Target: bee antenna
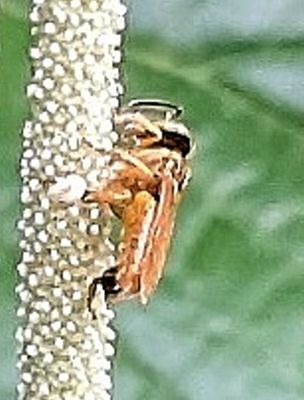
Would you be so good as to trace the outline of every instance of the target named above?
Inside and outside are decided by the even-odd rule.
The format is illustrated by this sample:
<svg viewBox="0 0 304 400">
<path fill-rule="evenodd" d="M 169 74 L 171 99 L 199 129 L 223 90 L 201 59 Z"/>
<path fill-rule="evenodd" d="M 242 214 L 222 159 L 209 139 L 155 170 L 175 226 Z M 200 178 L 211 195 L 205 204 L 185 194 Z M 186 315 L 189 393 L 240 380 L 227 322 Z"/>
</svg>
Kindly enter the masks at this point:
<svg viewBox="0 0 304 400">
<path fill-rule="evenodd" d="M 167 108 L 173 111 L 174 113 L 174 117 L 177 118 L 182 114 L 183 110 L 183 108 L 170 102 L 159 99 L 133 99 L 135 100 L 131 100 L 128 104 L 129 107 L 134 108 L 148 107 L 155 108 Z"/>
</svg>

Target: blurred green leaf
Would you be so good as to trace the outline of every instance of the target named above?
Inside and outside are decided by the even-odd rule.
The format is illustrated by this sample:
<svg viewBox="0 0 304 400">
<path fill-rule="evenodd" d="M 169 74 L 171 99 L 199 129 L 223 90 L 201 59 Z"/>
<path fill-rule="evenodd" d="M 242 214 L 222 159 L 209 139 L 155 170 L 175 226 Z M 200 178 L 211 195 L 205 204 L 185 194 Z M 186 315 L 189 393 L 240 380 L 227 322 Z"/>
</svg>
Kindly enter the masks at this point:
<svg viewBox="0 0 304 400">
<path fill-rule="evenodd" d="M 223 35 L 221 31 L 201 41 L 169 44 L 159 36 L 132 31 L 126 41 L 124 70 L 127 98 L 154 97 L 168 99 L 184 106 L 186 123 L 190 127 L 198 148 L 193 159 L 193 179 L 179 213 L 174 241 L 164 280 L 150 304 L 144 309 L 134 303 L 119 306 L 115 325 L 119 332 L 118 353 L 115 362 L 115 399 L 149 399 L 188 400 L 192 399 L 299 400 L 303 398 L 304 348 L 303 327 L 304 278 L 303 259 L 304 209 L 303 160 L 304 144 L 303 131 L 301 70 L 304 54 L 302 37 L 281 37 L 269 31 L 252 36 Z M 17 214 L 17 187 L 16 162 L 18 155 L 18 130 L 26 110 L 24 98 L 19 101 L 27 69 L 22 48 L 18 47 L 5 57 L 7 71 L 16 67 L 12 75 L 22 77 L 17 81 L 7 75 L 13 86 L 2 94 L 0 99 L 10 105 L 10 110 L 3 113 L 1 122 L 6 128 L 1 134 L 1 146 L 5 155 L 0 160 L 3 179 L 0 204 L 4 230 L 1 252 L 1 275 L 0 286 L 2 331 L 0 345 L 6 367 L 0 385 L 0 398 L 6 398 L 13 392 L 13 342 L 12 337 L 13 269 L 15 246 L 14 220 Z M 10 19 L 10 12 L 2 33 L 9 40 L 12 31 L 19 29 L 18 35 L 26 43 L 27 35 L 23 16 Z M 199 2 L 190 2 L 195 8 Z"/>
</svg>

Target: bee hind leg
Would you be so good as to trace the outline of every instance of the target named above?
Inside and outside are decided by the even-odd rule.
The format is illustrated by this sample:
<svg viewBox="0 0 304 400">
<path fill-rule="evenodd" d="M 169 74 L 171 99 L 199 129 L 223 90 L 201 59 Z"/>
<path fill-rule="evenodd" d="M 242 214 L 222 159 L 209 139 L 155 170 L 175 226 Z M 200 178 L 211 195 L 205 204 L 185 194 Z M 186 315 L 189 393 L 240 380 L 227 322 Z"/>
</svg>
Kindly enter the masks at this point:
<svg viewBox="0 0 304 400">
<path fill-rule="evenodd" d="M 117 295 L 121 290 L 117 282 L 116 276 L 117 274 L 117 267 L 113 267 L 105 271 L 103 275 L 94 279 L 90 285 L 88 289 L 87 305 L 89 312 L 91 312 L 93 316 L 93 319 L 96 319 L 96 316 L 92 306 L 93 301 L 95 297 L 98 286 L 101 285 L 101 286 L 105 293 L 105 300 L 107 301 L 110 296 Z"/>
</svg>

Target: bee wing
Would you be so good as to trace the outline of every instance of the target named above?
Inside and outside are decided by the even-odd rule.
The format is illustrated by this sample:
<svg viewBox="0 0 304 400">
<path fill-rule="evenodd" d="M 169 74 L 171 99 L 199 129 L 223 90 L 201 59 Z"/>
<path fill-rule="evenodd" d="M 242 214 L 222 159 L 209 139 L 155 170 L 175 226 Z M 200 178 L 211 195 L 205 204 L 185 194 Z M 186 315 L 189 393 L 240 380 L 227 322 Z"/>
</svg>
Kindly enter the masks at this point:
<svg viewBox="0 0 304 400">
<path fill-rule="evenodd" d="M 150 227 L 149 237 L 145 246 L 145 254 L 141 261 L 140 282 L 140 295 L 141 301 L 144 305 L 156 289 L 158 283 L 162 276 L 165 263 L 171 240 L 175 217 L 176 209 L 176 202 L 179 195 L 177 187 L 177 183 L 174 178 L 170 175 L 165 174 L 162 178 L 161 184 L 159 201 L 155 211 L 153 220 Z"/>
<path fill-rule="evenodd" d="M 123 216 L 124 224 L 123 246 L 119 260 L 118 274 L 117 278 L 120 286 L 123 292 L 117 297 L 117 301 L 126 299 L 135 295 L 139 295 L 142 303 L 146 304 L 149 298 L 154 292 L 161 277 L 170 244 L 175 215 L 177 192 L 177 183 L 170 174 L 165 174 L 161 179 L 159 194 L 159 199 L 156 201 L 154 197 L 147 191 L 141 191 L 135 196 L 134 200 L 126 209 Z"/>
<path fill-rule="evenodd" d="M 140 191 L 135 195 L 134 199 L 124 210 L 122 215 L 123 223 L 123 237 L 120 250 L 120 256 L 118 259 L 118 267 L 117 280 L 122 290 L 121 294 L 117 296 L 117 301 L 126 299 L 139 293 L 140 287 L 140 276 L 142 268 L 141 266 L 146 257 L 146 248 L 151 240 L 151 228 L 156 215 L 157 203 L 154 197 L 148 191 Z"/>
</svg>

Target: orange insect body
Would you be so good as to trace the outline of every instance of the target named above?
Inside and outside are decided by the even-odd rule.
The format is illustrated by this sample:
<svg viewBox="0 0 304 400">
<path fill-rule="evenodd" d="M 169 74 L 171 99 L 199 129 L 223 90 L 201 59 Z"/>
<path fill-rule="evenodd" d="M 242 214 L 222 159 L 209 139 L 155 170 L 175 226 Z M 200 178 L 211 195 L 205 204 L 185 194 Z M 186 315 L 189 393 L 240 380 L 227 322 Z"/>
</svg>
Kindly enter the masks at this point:
<svg viewBox="0 0 304 400">
<path fill-rule="evenodd" d="M 122 221 L 122 236 L 119 255 L 117 261 L 117 266 L 108 271 L 101 277 L 94 280 L 89 290 L 89 307 L 95 293 L 97 284 L 102 284 L 110 301 L 116 302 L 139 296 L 142 303 L 146 303 L 155 290 L 162 274 L 171 239 L 176 207 L 182 193 L 187 185 L 190 175 L 190 170 L 187 164 L 187 157 L 191 150 L 191 143 L 187 130 L 184 125 L 174 120 L 182 110 L 170 104 L 154 100 L 139 100 L 132 102 L 115 117 L 116 128 L 122 136 L 134 142 L 124 150 L 118 149 L 113 151 L 111 165 L 114 176 L 96 191 L 89 194 L 85 199 L 97 202 L 101 205 L 108 204 L 112 210 Z"/>
</svg>

